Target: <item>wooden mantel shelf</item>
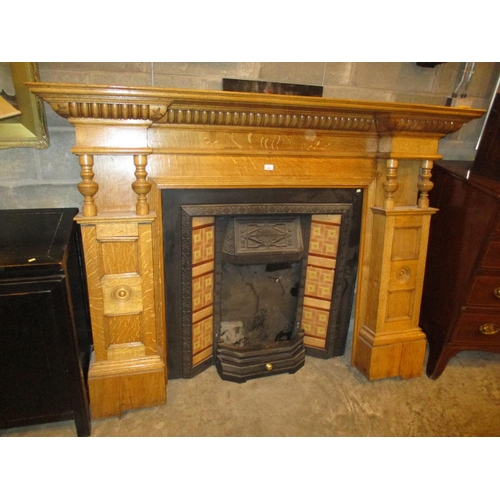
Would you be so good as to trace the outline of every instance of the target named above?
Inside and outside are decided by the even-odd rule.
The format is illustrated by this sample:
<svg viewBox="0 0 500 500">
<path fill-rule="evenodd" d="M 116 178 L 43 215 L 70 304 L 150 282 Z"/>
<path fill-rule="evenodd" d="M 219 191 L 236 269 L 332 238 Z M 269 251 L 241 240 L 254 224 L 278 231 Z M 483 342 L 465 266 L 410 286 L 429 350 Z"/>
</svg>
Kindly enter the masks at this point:
<svg viewBox="0 0 500 500">
<path fill-rule="evenodd" d="M 113 86 L 65 84 L 39 82 L 27 84 L 31 91 L 47 100 L 58 114 L 66 118 L 119 119 L 147 119 L 156 123 L 291 128 L 387 133 L 434 134 L 442 136 L 459 130 L 463 124 L 482 115 L 483 110 L 431 106 L 427 105 L 332 99 L 264 94 L 255 94 L 221 91 L 207 91 Z"/>
<path fill-rule="evenodd" d="M 429 206 L 428 193 L 432 188 L 431 175 L 433 162 L 442 158 L 438 153 L 439 140 L 485 113 L 481 110 L 396 103 L 341 100 L 309 97 L 138 87 L 125 87 L 36 82 L 27 84 L 31 91 L 49 103 L 53 109 L 76 127 L 76 144 L 71 151 L 79 157 L 82 181 L 77 185 L 85 200 L 78 220 L 82 227 L 94 343 L 94 359 L 88 376 L 93 418 L 116 415 L 129 409 L 165 403 L 167 337 L 165 322 L 165 287 L 170 286 L 163 270 L 162 189 L 265 188 L 356 188 L 363 192 L 363 203 L 352 359 L 353 364 L 370 379 L 421 376 L 426 346 L 425 335 L 418 326 L 430 219 L 435 210 Z"/>
</svg>

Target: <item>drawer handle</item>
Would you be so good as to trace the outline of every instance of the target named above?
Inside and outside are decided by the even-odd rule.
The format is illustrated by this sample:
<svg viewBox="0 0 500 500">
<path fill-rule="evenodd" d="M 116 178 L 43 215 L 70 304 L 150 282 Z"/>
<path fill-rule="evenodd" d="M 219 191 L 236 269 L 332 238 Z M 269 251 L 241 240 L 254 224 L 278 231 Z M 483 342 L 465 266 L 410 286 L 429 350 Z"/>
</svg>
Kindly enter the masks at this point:
<svg viewBox="0 0 500 500">
<path fill-rule="evenodd" d="M 500 287 L 494 289 L 493 294 L 495 298 L 500 299 Z"/>
<path fill-rule="evenodd" d="M 488 335 L 492 335 L 496 334 L 500 332 L 500 327 L 494 324 L 484 324 L 479 327 L 479 331 L 481 334 Z"/>
<path fill-rule="evenodd" d="M 268 363 L 264 366 L 267 368 L 265 369 L 269 371 L 273 370 L 273 365 L 270 363 Z"/>
</svg>

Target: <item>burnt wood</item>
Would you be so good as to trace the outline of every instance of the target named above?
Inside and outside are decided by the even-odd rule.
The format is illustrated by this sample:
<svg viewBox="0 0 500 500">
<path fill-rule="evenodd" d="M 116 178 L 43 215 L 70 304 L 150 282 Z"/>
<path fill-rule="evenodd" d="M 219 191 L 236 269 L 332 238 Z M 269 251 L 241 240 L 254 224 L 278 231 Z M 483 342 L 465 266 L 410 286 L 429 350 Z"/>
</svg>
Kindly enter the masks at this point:
<svg viewBox="0 0 500 500">
<path fill-rule="evenodd" d="M 42 209 L 38 210 L 0 210 L 0 429 L 64 420 L 74 419 L 78 436 L 90 436 L 91 427 L 86 378 L 91 352 L 91 337 L 85 280 L 83 270 L 79 227 L 73 221 L 78 209 Z"/>
</svg>

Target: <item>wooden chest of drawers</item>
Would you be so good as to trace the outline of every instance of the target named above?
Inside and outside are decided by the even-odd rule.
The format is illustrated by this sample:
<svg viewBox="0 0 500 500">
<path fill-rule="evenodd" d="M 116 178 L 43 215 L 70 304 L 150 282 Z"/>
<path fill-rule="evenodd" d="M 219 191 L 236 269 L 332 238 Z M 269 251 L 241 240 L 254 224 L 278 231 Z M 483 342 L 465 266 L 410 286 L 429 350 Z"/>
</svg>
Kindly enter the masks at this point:
<svg viewBox="0 0 500 500">
<path fill-rule="evenodd" d="M 429 345 L 429 355 L 427 373 L 430 378 L 439 378 L 450 359 L 460 351 L 473 350 L 500 352 L 500 182 L 468 172 L 472 162 L 443 162 L 434 166 L 432 179 L 436 186 L 430 193 L 431 206 L 440 209 L 432 218 L 422 303 L 420 324 L 428 339 Z"/>
</svg>

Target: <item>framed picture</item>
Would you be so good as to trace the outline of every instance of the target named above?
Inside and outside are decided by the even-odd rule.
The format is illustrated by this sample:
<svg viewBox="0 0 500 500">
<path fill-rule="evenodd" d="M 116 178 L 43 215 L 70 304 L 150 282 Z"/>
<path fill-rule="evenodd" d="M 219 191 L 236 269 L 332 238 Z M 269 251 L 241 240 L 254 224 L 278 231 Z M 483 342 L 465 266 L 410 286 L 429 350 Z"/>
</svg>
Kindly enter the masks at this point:
<svg viewBox="0 0 500 500">
<path fill-rule="evenodd" d="M 29 91 L 24 82 L 39 81 L 38 63 L 23 62 L 21 63 L 3 63 L 0 82 L 0 90 L 2 97 L 20 111 L 18 115 L 0 120 L 0 149 L 12 148 L 16 147 L 46 149 L 49 145 L 49 140 L 43 101 Z M 3 90 L 5 85 L 8 90 Z"/>
</svg>

